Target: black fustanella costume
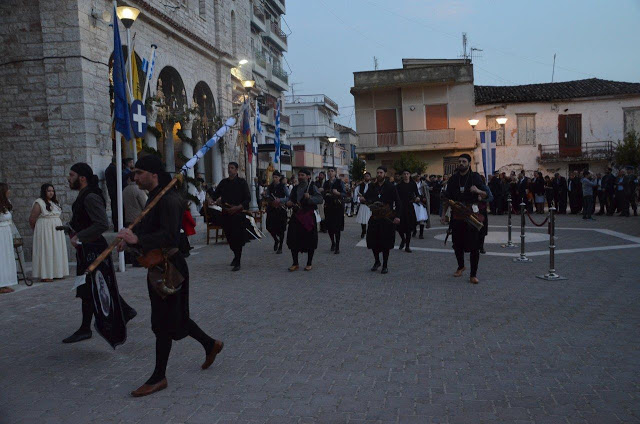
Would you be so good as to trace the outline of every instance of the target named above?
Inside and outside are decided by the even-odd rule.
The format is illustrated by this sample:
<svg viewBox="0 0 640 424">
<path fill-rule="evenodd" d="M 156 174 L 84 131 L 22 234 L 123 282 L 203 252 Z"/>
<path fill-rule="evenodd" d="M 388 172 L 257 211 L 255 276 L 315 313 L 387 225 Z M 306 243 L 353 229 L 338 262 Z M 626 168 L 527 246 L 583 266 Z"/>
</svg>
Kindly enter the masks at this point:
<svg viewBox="0 0 640 424">
<path fill-rule="evenodd" d="M 465 221 L 463 217 L 456 216 L 452 210 L 451 222 L 451 226 L 453 246 L 458 263 L 458 269 L 464 268 L 464 252 L 470 252 L 471 272 L 471 277 L 476 277 L 479 259 L 480 239 L 480 232 Z M 473 204 L 478 204 L 478 195 L 471 193 L 470 188 L 475 185 L 478 189 L 484 186 L 479 174 L 470 170 L 466 175 L 461 175 L 458 171 L 449 179 L 446 192 L 444 197 L 452 200 L 461 202 L 471 208 Z"/>
<path fill-rule="evenodd" d="M 164 379 L 172 341 L 177 340 L 190 336 L 200 342 L 208 355 L 214 347 L 215 340 L 203 332 L 194 321 L 190 319 L 189 310 L 189 270 L 182 253 L 178 251 L 170 256 L 168 260 L 176 267 L 184 279 L 178 291 L 163 298 L 154 290 L 147 275 L 148 292 L 151 304 L 151 326 L 156 338 L 156 365 L 152 375 L 146 384 L 152 385 L 156 384 Z M 183 213 L 186 207 L 185 203 L 174 189 L 168 191 L 135 228 L 134 232 L 138 237 L 138 243 L 135 247 L 141 249 L 143 254 L 155 249 L 162 249 L 166 252 L 178 247 Z M 163 188 L 158 186 L 150 192 L 147 204 L 153 200 Z"/>
<path fill-rule="evenodd" d="M 267 188 L 267 196 L 268 204 L 267 208 L 266 229 L 273 237 L 276 243 L 276 249 L 280 254 L 281 251 L 287 224 L 287 212 L 284 205 L 290 196 L 287 188 L 283 183 L 275 184 L 273 181 Z M 280 200 L 280 206 L 276 207 L 271 203 L 276 199 Z"/>
<path fill-rule="evenodd" d="M 313 254 L 318 244 L 318 232 L 315 212 L 317 205 L 322 204 L 322 197 L 313 183 L 300 183 L 292 189 L 289 200 L 298 206 L 294 208 L 293 214 L 290 219 L 287 234 L 287 247 L 291 250 L 294 264 L 297 265 L 299 252 L 304 252 L 308 253 L 308 260 L 307 264 L 311 265 Z M 309 193 L 310 199 L 303 198 L 305 193 Z"/>
<path fill-rule="evenodd" d="M 344 184 L 342 180 L 335 178 L 335 179 L 326 181 L 323 185 L 325 221 L 325 227 L 330 236 L 332 244 L 331 250 L 339 254 L 340 234 L 344 229 L 344 207 L 343 198 L 346 194 Z M 338 196 L 333 193 L 334 189 L 338 191 Z"/>
<path fill-rule="evenodd" d="M 400 218 L 400 222 L 398 226 L 398 231 L 400 234 L 402 239 L 402 243 L 408 250 L 410 246 L 411 234 L 416 226 L 416 217 L 413 203 L 416 197 L 420 197 L 417 185 L 412 179 L 407 183 L 402 181 L 396 185 L 396 190 L 397 190 L 401 205 L 401 213 L 397 216 Z"/>
<path fill-rule="evenodd" d="M 228 205 L 233 206 L 242 205 L 244 210 L 248 209 L 251 198 L 249 188 L 245 179 L 236 176 L 234 179 L 227 178 L 221 181 L 212 196 L 213 200 L 221 198 L 223 205 L 223 211 Z M 241 212 L 231 215 L 223 213 L 220 217 L 221 223 L 230 248 L 234 253 L 234 264 L 239 267 L 242 253 L 242 249 L 245 243 L 247 235 L 246 230 L 246 216 Z"/>
<path fill-rule="evenodd" d="M 372 250 L 376 261 L 375 270 L 380 265 L 379 256 L 381 252 L 383 255 L 383 269 L 387 269 L 389 250 L 394 248 L 395 240 L 395 225 L 392 218 L 402 214 L 401 204 L 395 185 L 385 180 L 381 186 L 377 181 L 370 183 L 369 188 L 364 196 L 372 211 L 372 215 L 369 220 L 367 228 L 366 240 L 368 248 Z M 379 202 L 384 206 L 389 208 L 390 215 L 385 217 L 379 216 L 376 212 L 376 207 L 375 202 Z"/>
</svg>

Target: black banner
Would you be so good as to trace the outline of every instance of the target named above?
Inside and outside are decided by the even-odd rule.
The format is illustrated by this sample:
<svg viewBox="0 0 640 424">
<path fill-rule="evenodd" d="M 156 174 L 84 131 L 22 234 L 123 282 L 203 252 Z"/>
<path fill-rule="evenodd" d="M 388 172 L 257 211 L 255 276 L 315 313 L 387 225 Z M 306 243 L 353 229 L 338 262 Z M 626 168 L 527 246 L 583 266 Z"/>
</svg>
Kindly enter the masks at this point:
<svg viewBox="0 0 640 424">
<path fill-rule="evenodd" d="M 127 337 L 125 321 L 123 315 L 119 292 L 112 261 L 109 257 L 99 265 L 94 272 L 87 276 L 87 281 L 90 285 L 94 302 L 94 328 L 114 349 L 125 342 Z"/>
</svg>

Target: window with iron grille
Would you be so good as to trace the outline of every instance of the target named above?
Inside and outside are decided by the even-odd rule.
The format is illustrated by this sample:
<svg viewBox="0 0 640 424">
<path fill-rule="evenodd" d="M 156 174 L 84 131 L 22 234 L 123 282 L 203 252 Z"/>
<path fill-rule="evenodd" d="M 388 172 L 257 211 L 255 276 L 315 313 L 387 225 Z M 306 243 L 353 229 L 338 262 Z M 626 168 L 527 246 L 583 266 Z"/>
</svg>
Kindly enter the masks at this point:
<svg viewBox="0 0 640 424">
<path fill-rule="evenodd" d="M 535 145 L 535 114 L 517 114 L 517 145 Z"/>
</svg>

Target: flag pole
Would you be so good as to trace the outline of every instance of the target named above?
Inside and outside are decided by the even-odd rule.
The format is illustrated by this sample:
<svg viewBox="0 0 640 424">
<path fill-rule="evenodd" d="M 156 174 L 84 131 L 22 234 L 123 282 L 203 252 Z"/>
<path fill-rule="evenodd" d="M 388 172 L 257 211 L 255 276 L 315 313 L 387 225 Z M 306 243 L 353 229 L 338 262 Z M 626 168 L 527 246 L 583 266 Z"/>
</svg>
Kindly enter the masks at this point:
<svg viewBox="0 0 640 424">
<path fill-rule="evenodd" d="M 145 75 L 145 81 L 143 95 L 141 101 L 145 104 L 146 97 L 150 83 L 150 78 L 151 78 L 155 62 L 156 53 L 157 45 L 153 44 L 151 46 L 151 51 L 149 56 L 149 60 L 146 74 Z"/>
<path fill-rule="evenodd" d="M 122 159 L 121 136 L 120 132 L 116 131 L 116 161 L 117 193 L 117 219 L 118 227 L 116 232 L 123 228 L 123 198 L 122 193 L 123 189 L 122 172 Z M 125 263 L 124 252 L 119 252 L 118 258 L 119 268 L 119 272 L 125 272 Z"/>
</svg>

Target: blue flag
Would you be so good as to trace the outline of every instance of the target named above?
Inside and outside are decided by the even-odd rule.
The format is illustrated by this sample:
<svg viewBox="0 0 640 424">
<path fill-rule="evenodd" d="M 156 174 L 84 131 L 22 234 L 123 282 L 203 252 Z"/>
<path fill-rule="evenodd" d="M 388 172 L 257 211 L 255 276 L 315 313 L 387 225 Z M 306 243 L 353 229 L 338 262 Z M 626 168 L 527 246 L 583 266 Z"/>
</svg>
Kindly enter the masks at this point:
<svg viewBox="0 0 640 424">
<path fill-rule="evenodd" d="M 260 113 L 260 109 L 258 100 L 256 100 L 256 133 L 261 134 L 262 132 L 261 122 Z"/>
<path fill-rule="evenodd" d="M 131 128 L 129 107 L 126 90 L 126 71 L 120 36 L 116 11 L 114 6 L 113 15 L 114 43 L 113 64 L 114 111 L 115 130 L 119 132 L 128 140 L 132 139 L 131 132 Z"/>
<path fill-rule="evenodd" d="M 489 176 L 494 174 L 495 170 L 496 156 L 496 151 L 497 131 L 493 130 L 494 131 L 486 131 L 480 132 L 480 137 L 482 149 L 482 155 L 483 165 L 485 173 L 485 177 L 488 181 Z"/>
<path fill-rule="evenodd" d="M 278 100 L 277 104 L 276 117 L 276 121 L 275 126 L 276 124 L 275 135 L 275 139 L 274 143 L 275 147 L 274 162 L 277 163 L 279 162 L 280 154 L 280 142 L 281 144 L 280 135 L 280 100 Z"/>
</svg>

